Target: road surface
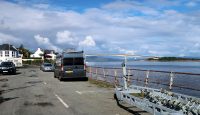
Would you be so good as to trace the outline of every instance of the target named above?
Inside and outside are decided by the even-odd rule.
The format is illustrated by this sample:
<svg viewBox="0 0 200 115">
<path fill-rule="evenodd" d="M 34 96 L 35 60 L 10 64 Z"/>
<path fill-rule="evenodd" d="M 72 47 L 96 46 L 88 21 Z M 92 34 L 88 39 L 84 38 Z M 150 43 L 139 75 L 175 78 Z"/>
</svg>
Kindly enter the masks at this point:
<svg viewBox="0 0 200 115">
<path fill-rule="evenodd" d="M 113 97 L 114 91 L 113 89 L 100 88 L 93 84 L 91 84 L 87 81 L 67 81 L 61 82 L 57 79 L 53 77 L 53 72 L 44 72 L 40 71 L 38 67 L 30 67 L 26 68 L 22 68 L 17 70 L 17 75 L 0 75 L 0 115 L 131 115 L 133 114 L 138 115 L 140 114 L 145 115 L 149 114 L 134 107 L 122 106 L 117 105 L 116 101 Z"/>
</svg>

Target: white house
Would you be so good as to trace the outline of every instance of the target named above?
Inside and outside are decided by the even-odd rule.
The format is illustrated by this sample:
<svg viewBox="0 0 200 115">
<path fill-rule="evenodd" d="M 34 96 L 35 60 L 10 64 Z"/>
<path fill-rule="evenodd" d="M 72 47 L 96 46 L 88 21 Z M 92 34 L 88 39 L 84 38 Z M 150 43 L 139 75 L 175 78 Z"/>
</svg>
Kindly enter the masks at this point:
<svg viewBox="0 0 200 115">
<path fill-rule="evenodd" d="M 56 59 L 56 55 L 54 50 L 44 50 L 45 58 L 48 59 L 55 60 Z"/>
<path fill-rule="evenodd" d="M 0 63 L 6 61 L 10 61 L 14 63 L 16 67 L 18 67 L 22 66 L 22 54 L 19 54 L 19 52 L 13 45 L 7 44 L 4 44 L 0 45 Z"/>
<path fill-rule="evenodd" d="M 41 50 L 39 47 L 35 53 L 30 55 L 31 58 L 39 58 L 44 59 L 45 56 L 45 59 L 49 59 L 54 60 L 56 59 L 56 55 L 54 50 Z"/>
<path fill-rule="evenodd" d="M 43 60 L 43 55 L 44 53 L 39 47 L 35 53 L 30 55 L 31 58 L 42 58 Z"/>
</svg>

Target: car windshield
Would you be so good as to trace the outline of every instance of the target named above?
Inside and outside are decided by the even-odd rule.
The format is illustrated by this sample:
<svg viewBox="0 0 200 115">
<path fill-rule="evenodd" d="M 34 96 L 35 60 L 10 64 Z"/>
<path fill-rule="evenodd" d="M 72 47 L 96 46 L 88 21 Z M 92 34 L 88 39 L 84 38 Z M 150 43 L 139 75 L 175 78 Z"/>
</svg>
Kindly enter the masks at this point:
<svg viewBox="0 0 200 115">
<path fill-rule="evenodd" d="M 2 61 L 1 66 L 11 66 L 12 64 L 12 62 L 3 62 Z"/>
<path fill-rule="evenodd" d="M 49 63 L 45 63 L 47 64 L 44 64 L 44 66 L 51 66 L 53 65 Z"/>
</svg>

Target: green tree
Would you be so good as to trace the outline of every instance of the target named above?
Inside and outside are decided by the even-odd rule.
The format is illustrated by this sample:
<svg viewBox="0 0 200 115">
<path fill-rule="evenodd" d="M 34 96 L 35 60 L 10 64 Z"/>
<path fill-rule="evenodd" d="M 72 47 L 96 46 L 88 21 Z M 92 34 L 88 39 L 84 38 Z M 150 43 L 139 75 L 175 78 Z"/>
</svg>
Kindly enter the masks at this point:
<svg viewBox="0 0 200 115">
<path fill-rule="evenodd" d="M 23 44 L 22 43 L 18 49 L 21 54 L 23 54 L 23 58 L 30 58 L 30 55 L 31 53 L 28 49 L 24 48 Z"/>
</svg>

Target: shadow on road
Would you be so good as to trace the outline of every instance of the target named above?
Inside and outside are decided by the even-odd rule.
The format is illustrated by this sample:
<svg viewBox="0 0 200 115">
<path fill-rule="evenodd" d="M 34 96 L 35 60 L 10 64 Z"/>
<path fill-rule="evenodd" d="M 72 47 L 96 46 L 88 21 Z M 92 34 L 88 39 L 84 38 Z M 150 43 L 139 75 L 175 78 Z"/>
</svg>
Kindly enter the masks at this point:
<svg viewBox="0 0 200 115">
<path fill-rule="evenodd" d="M 5 76 L 9 76 L 7 75 L 11 76 L 15 76 L 21 74 L 21 72 L 16 72 L 15 74 L 5 73 L 2 74 L 1 72 L 1 75 Z"/>
<path fill-rule="evenodd" d="M 3 93 L 7 93 L 12 91 L 17 90 L 28 88 L 36 85 L 29 85 L 31 86 L 27 86 L 14 88 L 4 90 L 0 90 L 0 95 Z"/>
<path fill-rule="evenodd" d="M 32 84 L 42 83 L 44 81 L 29 81 L 25 83 Z"/>
<path fill-rule="evenodd" d="M 8 101 L 19 98 L 20 97 L 14 97 L 8 98 L 0 97 L 0 104 L 4 103 L 4 102 Z"/>
<path fill-rule="evenodd" d="M 88 78 L 68 78 L 66 79 L 62 79 L 63 82 L 73 82 L 71 81 L 75 82 L 86 81 L 88 81 Z"/>
<path fill-rule="evenodd" d="M 4 84 L 0 86 L 3 88 L 9 87 L 10 86 L 6 83 L 4 83 Z"/>
<path fill-rule="evenodd" d="M 55 106 L 50 102 L 35 102 L 25 101 L 24 104 L 24 106 L 39 106 L 43 107 L 50 106 Z"/>
<path fill-rule="evenodd" d="M 0 78 L 0 82 L 7 82 L 9 80 L 6 78 L 2 78 L 1 80 Z"/>
<path fill-rule="evenodd" d="M 20 72 L 16 72 L 16 74 L 11 75 L 13 76 L 18 75 L 22 73 Z"/>
<path fill-rule="evenodd" d="M 137 107 L 131 106 L 132 107 L 127 107 L 121 104 L 120 103 L 116 96 L 116 94 L 114 94 L 114 97 L 116 101 L 118 106 L 123 109 L 129 112 L 130 113 L 132 113 L 134 115 L 141 115 L 141 113 L 148 113 L 145 111 L 137 111 L 131 110 Z"/>
</svg>

